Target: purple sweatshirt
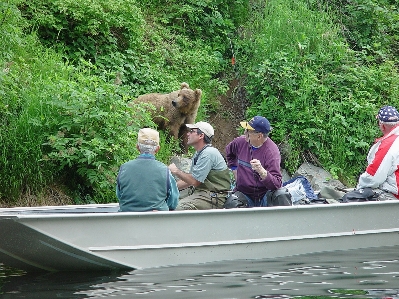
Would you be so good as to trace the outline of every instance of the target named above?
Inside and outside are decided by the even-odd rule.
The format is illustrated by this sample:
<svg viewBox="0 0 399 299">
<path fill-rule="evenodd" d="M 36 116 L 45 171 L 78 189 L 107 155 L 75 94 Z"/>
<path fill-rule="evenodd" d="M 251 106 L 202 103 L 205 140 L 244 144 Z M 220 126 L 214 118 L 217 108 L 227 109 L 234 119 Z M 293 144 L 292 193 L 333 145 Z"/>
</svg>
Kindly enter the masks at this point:
<svg viewBox="0 0 399 299">
<path fill-rule="evenodd" d="M 277 146 L 269 137 L 260 148 L 254 148 L 245 140 L 245 136 L 240 136 L 231 141 L 226 147 L 226 156 L 228 163 L 228 167 L 231 169 L 237 168 L 236 190 L 241 192 L 253 199 L 261 199 L 268 190 L 276 190 L 282 186 L 282 177 L 280 169 L 281 156 Z M 250 161 L 253 159 L 258 159 L 267 171 L 267 176 L 262 180 L 258 174 L 251 168 Z"/>
</svg>

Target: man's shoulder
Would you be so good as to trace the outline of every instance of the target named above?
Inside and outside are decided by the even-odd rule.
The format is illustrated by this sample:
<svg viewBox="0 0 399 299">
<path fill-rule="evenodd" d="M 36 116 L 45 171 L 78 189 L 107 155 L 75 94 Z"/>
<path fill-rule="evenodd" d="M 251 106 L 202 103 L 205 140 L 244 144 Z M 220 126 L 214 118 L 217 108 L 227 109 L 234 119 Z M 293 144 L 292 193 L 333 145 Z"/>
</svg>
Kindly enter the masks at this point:
<svg viewBox="0 0 399 299">
<path fill-rule="evenodd" d="M 269 136 L 266 141 L 266 145 L 270 148 L 272 148 L 278 151 L 279 151 L 279 147 L 278 146 Z"/>
<path fill-rule="evenodd" d="M 209 145 L 202 151 L 210 153 L 215 152 L 219 152 L 219 150 L 211 145 Z"/>
<path fill-rule="evenodd" d="M 154 160 L 154 164 L 155 163 L 158 165 L 160 166 L 158 167 L 167 168 L 169 167 L 164 163 L 160 161 L 156 160 Z"/>
<path fill-rule="evenodd" d="M 207 155 L 217 156 L 221 156 L 223 157 L 222 153 L 216 148 L 212 146 L 208 146 L 204 151 Z"/>
<path fill-rule="evenodd" d="M 234 138 L 232 142 L 237 143 L 247 143 L 245 136 L 246 135 L 241 135 L 239 136 L 235 138 Z"/>
<path fill-rule="evenodd" d="M 121 167 L 125 167 L 130 165 L 136 163 L 136 159 L 131 159 L 133 160 L 130 160 L 122 164 Z"/>
<path fill-rule="evenodd" d="M 244 134 L 233 139 L 226 147 L 226 149 L 232 148 L 231 147 L 231 146 L 236 147 L 241 147 L 246 145 L 249 143 L 246 140 Z"/>
<path fill-rule="evenodd" d="M 376 151 L 377 147 L 379 151 L 389 154 L 388 153 L 395 155 L 393 156 L 399 156 L 399 135 L 393 134 L 381 139 L 375 143 L 373 147 L 370 148 L 370 151 L 372 151 L 374 146 Z"/>
<path fill-rule="evenodd" d="M 139 158 L 133 159 L 121 165 L 124 166 L 129 166 L 138 164 L 139 165 L 143 164 L 144 165 L 158 165 L 156 166 L 167 168 L 167 165 L 164 163 L 155 159 L 156 158 L 143 158 L 137 157 Z"/>
</svg>

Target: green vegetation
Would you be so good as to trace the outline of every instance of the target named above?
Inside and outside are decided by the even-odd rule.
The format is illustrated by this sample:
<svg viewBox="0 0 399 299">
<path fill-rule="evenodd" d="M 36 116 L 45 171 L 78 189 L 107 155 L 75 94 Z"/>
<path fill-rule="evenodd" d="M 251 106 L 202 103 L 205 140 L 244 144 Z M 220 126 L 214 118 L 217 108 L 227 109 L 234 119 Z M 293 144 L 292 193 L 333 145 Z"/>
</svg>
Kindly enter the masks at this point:
<svg viewBox="0 0 399 299">
<path fill-rule="evenodd" d="M 365 169 L 365 160 L 370 144 L 379 133 L 375 121 L 375 116 L 380 106 L 388 104 L 397 106 L 399 102 L 399 78 L 390 41 L 396 43 L 398 33 L 397 22 L 388 23 L 386 14 L 379 20 L 379 11 L 376 6 L 379 1 L 360 1 L 344 2 L 332 8 L 320 1 L 282 1 L 277 0 L 267 2 L 263 18 L 245 27 L 244 38 L 237 39 L 238 51 L 241 55 L 240 73 L 244 80 L 252 105 L 247 111 L 249 116 L 260 114 L 266 115 L 274 126 L 273 138 L 278 141 L 288 143 L 291 149 L 285 167 L 293 172 L 308 153 L 315 155 L 322 166 L 346 183 L 354 184 L 356 175 Z M 369 25 L 372 21 L 375 29 L 382 25 L 390 27 L 379 33 L 378 39 L 386 43 L 376 50 L 375 37 L 364 31 L 364 21 Z M 399 16 L 397 8 L 392 3 L 383 11 L 389 11 L 391 21 L 396 20 Z M 352 31 L 357 35 L 352 35 L 341 29 L 348 28 L 336 20 L 342 20 L 353 26 Z M 343 33 L 353 36 L 352 47 Z M 373 20 L 364 19 L 366 11 L 374 16 Z M 391 38 L 389 34 L 395 34 L 396 38 Z"/>
<path fill-rule="evenodd" d="M 24 193 L 38 193 L 48 184 L 58 183 L 67 186 L 76 203 L 115 201 L 114 184 L 119 165 L 136 156 L 135 144 L 137 128 L 154 125 L 149 114 L 150 108 L 134 101 L 138 95 L 149 92 L 169 92 L 178 88 L 181 82 L 188 82 L 192 88 L 202 88 L 203 96 L 198 118 L 206 119 L 209 112 L 217 108 L 217 96 L 227 91 L 230 79 L 238 79 L 249 97 L 240 100 L 251 103 L 247 113 L 249 117 L 260 114 L 269 118 L 274 128 L 272 137 L 276 142 L 290 145 L 284 167 L 293 172 L 307 155 L 311 155 L 338 178 L 352 185 L 357 175 L 364 167 L 365 158 L 370 144 L 379 133 L 374 118 L 380 106 L 387 104 L 399 106 L 399 77 L 397 70 L 399 31 L 399 7 L 394 0 L 317 1 L 313 0 L 284 1 L 280 0 L 183 1 L 137 0 L 46 1 L 6 0 L 0 3 L 0 198 L 12 204 Z M 178 145 L 163 135 L 159 159 L 165 162 L 176 152 Z M 233 54 L 237 62 L 232 68 L 230 61 Z"/>
</svg>

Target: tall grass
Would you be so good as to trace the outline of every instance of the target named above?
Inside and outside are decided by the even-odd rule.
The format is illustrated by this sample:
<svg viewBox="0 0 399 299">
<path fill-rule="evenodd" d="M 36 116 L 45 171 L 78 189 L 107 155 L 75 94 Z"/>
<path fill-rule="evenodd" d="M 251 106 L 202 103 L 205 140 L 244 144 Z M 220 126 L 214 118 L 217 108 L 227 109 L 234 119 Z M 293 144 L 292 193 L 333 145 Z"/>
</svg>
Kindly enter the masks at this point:
<svg viewBox="0 0 399 299">
<path fill-rule="evenodd" d="M 21 25 L 26 24 L 15 7 L 13 1 L 8 1 L 0 6 L 1 11 L 8 21 L 0 23 L 0 36 L 2 49 L 0 56 L 0 95 L 0 114 L 2 121 L 0 125 L 0 150 L 1 154 L 0 161 L 0 197 L 4 197 L 11 201 L 16 199 L 21 193 L 28 189 L 34 192 L 38 190 L 45 184 L 52 180 L 52 171 L 41 162 L 42 154 L 43 133 L 45 132 L 47 109 L 43 103 L 43 97 L 45 97 L 48 84 L 55 77 L 60 76 L 62 64 L 57 63 L 59 59 L 58 55 L 41 47 L 34 35 L 24 34 Z"/>
</svg>

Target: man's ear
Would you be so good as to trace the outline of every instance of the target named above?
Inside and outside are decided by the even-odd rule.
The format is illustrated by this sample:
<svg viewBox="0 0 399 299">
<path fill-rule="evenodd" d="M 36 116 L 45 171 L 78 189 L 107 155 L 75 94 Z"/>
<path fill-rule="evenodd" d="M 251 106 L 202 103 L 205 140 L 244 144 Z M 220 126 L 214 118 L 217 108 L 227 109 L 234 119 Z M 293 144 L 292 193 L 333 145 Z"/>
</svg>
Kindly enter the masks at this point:
<svg viewBox="0 0 399 299">
<path fill-rule="evenodd" d="M 158 145 L 156 150 L 155 151 L 156 154 L 160 149 L 160 146 Z"/>
</svg>

